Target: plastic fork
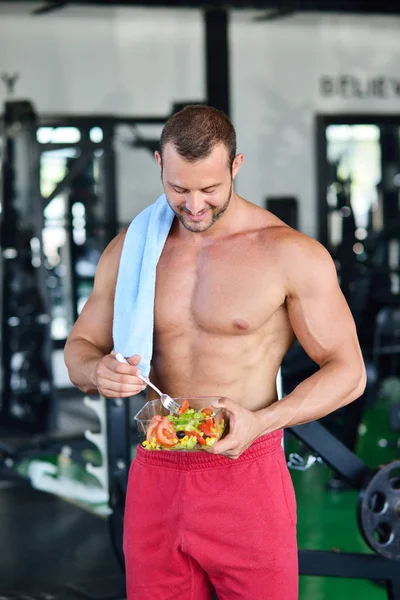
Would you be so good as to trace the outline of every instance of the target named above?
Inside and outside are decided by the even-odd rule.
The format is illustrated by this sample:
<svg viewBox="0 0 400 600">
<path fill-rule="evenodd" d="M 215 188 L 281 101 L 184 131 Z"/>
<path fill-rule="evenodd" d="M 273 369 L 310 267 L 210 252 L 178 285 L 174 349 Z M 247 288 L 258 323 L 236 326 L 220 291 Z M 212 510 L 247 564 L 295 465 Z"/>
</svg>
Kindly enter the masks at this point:
<svg viewBox="0 0 400 600">
<path fill-rule="evenodd" d="M 163 393 L 145 376 L 140 374 L 135 375 L 138 377 L 148 385 L 151 387 L 159 394 L 161 402 L 164 407 L 171 412 L 176 414 L 180 414 L 181 406 L 176 402 L 169 396 Z M 129 364 L 125 357 L 120 353 L 116 353 L 116 361 Z"/>
</svg>

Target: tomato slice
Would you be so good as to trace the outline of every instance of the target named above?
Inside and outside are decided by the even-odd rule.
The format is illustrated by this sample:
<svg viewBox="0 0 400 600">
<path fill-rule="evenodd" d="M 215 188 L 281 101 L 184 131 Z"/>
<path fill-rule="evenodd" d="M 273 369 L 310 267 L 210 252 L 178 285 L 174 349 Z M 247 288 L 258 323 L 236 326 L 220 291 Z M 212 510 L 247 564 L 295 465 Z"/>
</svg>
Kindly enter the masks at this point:
<svg viewBox="0 0 400 600">
<path fill-rule="evenodd" d="M 208 437 L 216 437 L 216 430 L 215 423 L 213 419 L 208 419 L 203 422 L 199 424 L 198 429 Z"/>
<path fill-rule="evenodd" d="M 189 407 L 189 403 L 187 399 L 185 399 L 182 404 L 179 410 L 179 413 L 182 414 L 187 411 Z"/>
<path fill-rule="evenodd" d="M 203 446 L 206 445 L 206 441 L 198 431 L 195 431 L 191 434 L 196 436 L 197 440 L 198 443 Z"/>
<path fill-rule="evenodd" d="M 197 442 L 201 445 L 205 445 L 206 443 L 205 439 L 202 436 L 198 431 L 189 431 L 185 430 L 185 435 L 189 437 L 195 436 L 197 438 Z"/>
<path fill-rule="evenodd" d="M 159 415 L 155 415 L 152 419 L 149 425 L 146 433 L 146 437 L 147 441 L 152 442 L 152 441 L 155 436 L 155 431 L 159 423 L 163 418 L 163 417 Z"/>
<path fill-rule="evenodd" d="M 170 447 L 176 445 L 179 441 L 176 437 L 176 433 L 171 422 L 167 418 L 163 418 L 157 425 L 155 433 L 156 437 L 158 443 L 166 447 Z"/>
<path fill-rule="evenodd" d="M 209 417 L 213 415 L 214 411 L 210 408 L 205 408 L 201 410 L 202 414 Z"/>
</svg>

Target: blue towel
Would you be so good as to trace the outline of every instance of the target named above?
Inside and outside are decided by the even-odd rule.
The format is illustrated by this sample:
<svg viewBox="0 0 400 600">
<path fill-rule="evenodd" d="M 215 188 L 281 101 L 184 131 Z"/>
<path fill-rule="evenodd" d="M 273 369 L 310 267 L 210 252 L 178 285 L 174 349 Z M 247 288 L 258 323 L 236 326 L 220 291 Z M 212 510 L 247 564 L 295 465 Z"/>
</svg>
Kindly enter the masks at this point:
<svg viewBox="0 0 400 600">
<path fill-rule="evenodd" d="M 153 350 L 154 306 L 156 273 L 156 268 L 173 221 L 174 215 L 163 193 L 156 202 L 145 209 L 134 219 L 127 230 L 120 261 L 114 304 L 113 335 L 114 350 L 127 358 L 135 354 L 142 356 L 139 367 L 143 375 L 148 376 Z"/>
</svg>

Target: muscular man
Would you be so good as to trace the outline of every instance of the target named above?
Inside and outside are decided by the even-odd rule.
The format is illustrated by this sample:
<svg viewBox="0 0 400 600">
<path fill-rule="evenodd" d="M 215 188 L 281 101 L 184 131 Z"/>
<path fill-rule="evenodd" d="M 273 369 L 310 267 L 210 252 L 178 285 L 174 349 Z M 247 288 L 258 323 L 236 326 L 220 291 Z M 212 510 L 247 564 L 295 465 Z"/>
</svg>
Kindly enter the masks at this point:
<svg viewBox="0 0 400 600">
<path fill-rule="evenodd" d="M 124 547 L 129 600 L 186 598 L 204 600 L 211 598 L 211 583 L 221 600 L 296 600 L 297 592 L 296 505 L 281 445 L 282 429 L 315 420 L 358 398 L 365 388 L 365 371 L 353 319 L 338 285 L 335 267 L 327 251 L 316 241 L 296 231 L 270 213 L 234 193 L 233 182 L 243 162 L 243 154 L 236 154 L 236 138 L 233 126 L 221 112 L 205 106 L 191 106 L 174 115 L 165 125 L 156 157 L 166 197 L 176 215 L 157 267 L 154 322 L 154 348 L 150 378 L 169 396 L 224 396 L 221 402 L 231 417 L 228 435 L 207 452 L 146 451 L 140 447 L 130 471 L 125 519 Z M 120 256 L 126 232 L 121 232 L 108 246 L 99 263 L 93 292 L 66 342 L 65 357 L 71 379 L 83 392 L 98 392 L 106 397 L 126 397 L 139 393 L 144 383 L 136 376 L 140 356 L 131 356 L 128 364 L 118 363 L 112 351 L 113 302 Z M 296 337 L 321 369 L 277 403 L 276 379 L 281 361 Z"/>
</svg>

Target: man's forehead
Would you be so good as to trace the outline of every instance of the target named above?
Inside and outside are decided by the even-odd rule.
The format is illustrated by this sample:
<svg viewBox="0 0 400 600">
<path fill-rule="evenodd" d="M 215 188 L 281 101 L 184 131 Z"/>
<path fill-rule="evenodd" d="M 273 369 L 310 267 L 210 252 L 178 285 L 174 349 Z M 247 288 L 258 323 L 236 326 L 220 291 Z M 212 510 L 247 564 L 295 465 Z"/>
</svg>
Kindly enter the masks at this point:
<svg viewBox="0 0 400 600">
<path fill-rule="evenodd" d="M 188 161 L 177 149 L 173 142 L 168 142 L 165 146 L 163 150 L 163 160 L 166 161 L 182 162 L 189 163 L 194 165 L 203 161 L 207 162 L 212 161 L 225 161 L 228 157 L 228 152 L 226 146 L 222 142 L 217 144 L 213 146 L 209 154 L 203 158 L 195 161 Z"/>
</svg>

